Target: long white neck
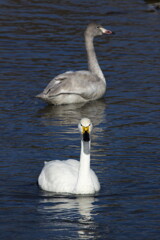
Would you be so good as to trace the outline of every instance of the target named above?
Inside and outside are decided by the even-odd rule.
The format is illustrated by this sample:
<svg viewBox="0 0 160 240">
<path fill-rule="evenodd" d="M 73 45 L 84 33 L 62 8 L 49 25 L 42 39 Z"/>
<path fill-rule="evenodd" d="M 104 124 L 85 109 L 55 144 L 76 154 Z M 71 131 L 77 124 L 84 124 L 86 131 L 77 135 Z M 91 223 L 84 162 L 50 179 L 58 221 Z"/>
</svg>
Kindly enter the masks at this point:
<svg viewBox="0 0 160 240">
<path fill-rule="evenodd" d="M 87 54 L 88 62 L 88 67 L 89 71 L 90 71 L 94 74 L 95 74 L 106 83 L 104 76 L 98 62 L 95 51 L 93 43 L 93 38 L 91 36 L 85 35 L 85 42 Z"/>
<path fill-rule="evenodd" d="M 92 193 L 94 191 L 93 186 L 92 179 L 91 179 L 90 162 L 90 141 L 86 142 L 82 140 L 81 141 L 81 145 L 80 162 L 79 171 L 77 183 L 75 191 L 79 194 L 83 194 Z"/>
</svg>

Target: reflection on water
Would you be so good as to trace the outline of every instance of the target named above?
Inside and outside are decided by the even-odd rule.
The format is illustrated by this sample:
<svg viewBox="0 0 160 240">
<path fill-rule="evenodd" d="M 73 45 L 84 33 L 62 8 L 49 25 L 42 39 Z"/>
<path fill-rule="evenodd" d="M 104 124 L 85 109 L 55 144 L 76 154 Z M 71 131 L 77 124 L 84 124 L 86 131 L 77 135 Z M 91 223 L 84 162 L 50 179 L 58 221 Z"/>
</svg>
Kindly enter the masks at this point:
<svg viewBox="0 0 160 240">
<path fill-rule="evenodd" d="M 96 212 L 93 213 L 93 209 L 94 211 L 96 207 L 94 204 L 96 200 L 94 197 L 62 197 L 54 196 L 53 194 L 49 193 L 44 193 L 45 197 L 39 202 L 38 212 L 43 216 L 43 220 L 44 222 L 48 222 L 50 226 L 53 222 L 53 230 L 55 227 L 55 223 L 56 221 L 57 225 L 62 224 L 63 227 L 66 223 L 66 225 L 70 225 L 72 228 L 76 225 L 77 225 L 76 229 L 77 235 L 79 239 L 89 239 L 94 237 L 97 230 L 95 229 L 97 228 L 96 224 L 94 220 L 94 216 L 96 215 Z M 44 219 L 46 217 L 48 219 Z M 60 226 L 58 228 L 62 229 L 60 227 Z M 76 238 L 76 233 L 75 236 Z"/>
<path fill-rule="evenodd" d="M 74 198 L 64 197 L 66 198 L 60 197 L 53 197 L 52 198 L 50 193 L 49 195 L 50 197 L 46 197 L 47 194 L 45 194 L 45 197 L 40 202 L 41 207 L 40 209 L 46 212 L 59 212 L 60 214 L 64 214 L 64 210 L 68 211 L 69 210 L 73 212 L 78 211 L 81 217 L 81 218 L 80 222 L 82 219 L 87 221 L 92 220 L 92 216 L 91 211 L 93 210 L 94 206 L 93 204 L 95 200 L 94 197 L 78 197 Z M 53 196 L 53 194 L 51 195 Z"/>
<path fill-rule="evenodd" d="M 44 125 L 58 125 L 74 125 L 78 124 L 79 120 L 84 117 L 86 117 L 90 118 L 93 123 L 93 125 L 98 125 L 102 123 L 105 118 L 106 113 L 105 110 L 107 106 L 104 99 L 102 99 L 95 101 L 86 103 L 69 105 L 53 106 L 47 106 L 38 112 L 38 116 L 41 118 Z"/>
</svg>

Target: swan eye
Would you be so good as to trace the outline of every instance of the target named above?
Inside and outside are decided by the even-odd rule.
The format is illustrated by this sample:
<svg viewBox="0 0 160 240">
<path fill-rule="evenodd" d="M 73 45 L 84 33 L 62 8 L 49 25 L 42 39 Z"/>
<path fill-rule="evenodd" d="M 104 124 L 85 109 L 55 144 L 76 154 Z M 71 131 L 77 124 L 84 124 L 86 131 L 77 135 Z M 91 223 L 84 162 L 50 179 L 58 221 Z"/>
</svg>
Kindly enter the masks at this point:
<svg viewBox="0 0 160 240">
<path fill-rule="evenodd" d="M 101 27 L 99 26 L 95 27 L 98 29 Z"/>
</svg>

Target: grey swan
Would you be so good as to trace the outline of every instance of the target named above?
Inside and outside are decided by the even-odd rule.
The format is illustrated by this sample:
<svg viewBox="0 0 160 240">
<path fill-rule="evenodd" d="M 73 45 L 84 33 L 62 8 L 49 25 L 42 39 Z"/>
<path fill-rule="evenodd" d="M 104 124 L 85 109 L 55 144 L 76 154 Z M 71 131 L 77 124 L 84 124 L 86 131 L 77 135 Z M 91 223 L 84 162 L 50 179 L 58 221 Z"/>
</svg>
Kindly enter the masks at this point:
<svg viewBox="0 0 160 240">
<path fill-rule="evenodd" d="M 102 97 L 105 93 L 106 89 L 106 81 L 98 62 L 95 51 L 94 47 L 93 42 L 94 37 L 104 34 L 112 34 L 113 32 L 104 28 L 100 25 L 96 23 L 90 23 L 87 27 L 84 34 L 85 40 L 85 45 L 87 53 L 88 63 L 88 70 L 74 71 L 68 71 L 64 73 L 57 76 L 52 80 L 50 82 L 42 92 L 35 97 L 37 97 L 51 104 L 55 105 L 70 104 L 86 102 L 98 99 Z"/>
</svg>

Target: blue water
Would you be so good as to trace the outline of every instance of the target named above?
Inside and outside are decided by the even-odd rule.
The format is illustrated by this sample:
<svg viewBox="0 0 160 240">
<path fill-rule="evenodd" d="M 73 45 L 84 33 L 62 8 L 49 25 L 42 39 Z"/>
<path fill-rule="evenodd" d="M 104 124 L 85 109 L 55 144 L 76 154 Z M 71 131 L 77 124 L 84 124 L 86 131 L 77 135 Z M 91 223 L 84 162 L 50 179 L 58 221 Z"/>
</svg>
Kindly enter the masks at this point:
<svg viewBox="0 0 160 240">
<path fill-rule="evenodd" d="M 159 29 L 160 15 L 160 10 L 150 8 L 154 1 L 144 1 L 140 0 L 132 1 L 72 1 L 24 1 L 9 0 L 0 2 L 1 16 L 0 44 L 1 58 L 0 64 L 1 74 L 1 149 L 0 172 L 0 212 L 1 216 L 0 225 L 0 235 L 3 240 L 13 239 L 20 240 L 82 239 L 139 240 L 160 240 L 160 180 L 159 119 L 159 78 L 160 74 L 159 59 L 160 33 Z M 105 27 L 116 32 L 116 35 L 96 38 L 95 43 L 97 55 L 107 81 L 108 88 L 105 97 L 100 100 L 86 104 L 63 106 L 49 106 L 35 97 L 54 76 L 65 71 L 86 69 L 87 65 L 84 45 L 83 32 L 87 24 L 93 20 L 101 23 Z M 61 159 L 62 160 L 70 158 L 79 159 L 80 141 L 77 125 L 80 119 L 85 116 L 92 120 L 94 127 L 92 138 L 91 164 L 98 176 L 101 186 L 101 190 L 97 195 L 90 197 L 83 197 L 49 194 L 40 190 L 37 184 L 37 179 L 45 160 Z"/>
</svg>

